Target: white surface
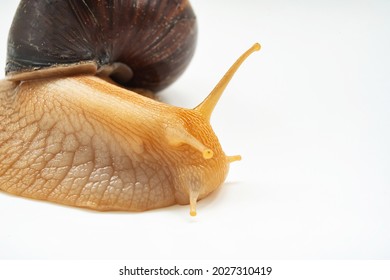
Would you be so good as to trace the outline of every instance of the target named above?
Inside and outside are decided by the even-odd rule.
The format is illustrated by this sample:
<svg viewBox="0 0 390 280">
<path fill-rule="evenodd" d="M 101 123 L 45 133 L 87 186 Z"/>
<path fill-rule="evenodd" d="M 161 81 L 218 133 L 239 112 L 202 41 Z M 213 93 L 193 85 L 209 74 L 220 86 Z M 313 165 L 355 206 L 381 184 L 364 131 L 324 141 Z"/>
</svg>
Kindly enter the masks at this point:
<svg viewBox="0 0 390 280">
<path fill-rule="evenodd" d="M 163 93 L 164 99 L 176 105 L 193 107 L 203 99 L 238 55 L 257 40 L 264 46 L 245 63 L 228 88 L 213 116 L 212 123 L 227 154 L 242 153 L 243 161 L 232 165 L 227 181 L 220 190 L 198 204 L 198 217 L 190 218 L 187 207 L 176 206 L 143 213 L 101 213 L 59 206 L 0 193 L 0 258 L 133 259 L 343 259 L 367 259 L 390 258 L 390 57 L 390 1 L 207 1 L 192 1 L 199 20 L 200 34 L 196 55 L 189 69 L 181 79 Z M 4 65 L 6 36 L 16 1 L 7 1 L 1 8 L 1 37 L 0 64 Z"/>
</svg>

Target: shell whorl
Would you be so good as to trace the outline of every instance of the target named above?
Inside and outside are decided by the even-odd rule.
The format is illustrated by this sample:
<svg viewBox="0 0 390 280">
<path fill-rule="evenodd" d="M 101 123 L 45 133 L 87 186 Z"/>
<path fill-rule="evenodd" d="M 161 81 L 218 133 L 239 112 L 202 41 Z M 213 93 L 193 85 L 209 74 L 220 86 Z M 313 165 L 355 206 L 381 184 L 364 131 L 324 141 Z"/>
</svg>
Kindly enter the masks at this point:
<svg viewBox="0 0 390 280">
<path fill-rule="evenodd" d="M 57 67 L 62 68 L 84 64 L 95 65 L 95 69 L 81 70 L 94 72 L 104 71 L 108 68 L 115 68 L 120 71 L 118 82 L 127 87 L 137 87 L 156 91 L 165 88 L 177 79 L 185 69 L 192 57 L 195 49 L 197 33 L 196 18 L 188 1 L 184 0 L 121 0 L 103 0 L 99 1 L 91 0 L 21 0 L 12 24 L 8 39 L 8 48 L 6 70 L 7 79 L 20 80 L 20 74 L 43 70 Z M 47 75 L 45 71 L 40 77 Z M 72 75 L 72 71 L 65 72 Z"/>
</svg>

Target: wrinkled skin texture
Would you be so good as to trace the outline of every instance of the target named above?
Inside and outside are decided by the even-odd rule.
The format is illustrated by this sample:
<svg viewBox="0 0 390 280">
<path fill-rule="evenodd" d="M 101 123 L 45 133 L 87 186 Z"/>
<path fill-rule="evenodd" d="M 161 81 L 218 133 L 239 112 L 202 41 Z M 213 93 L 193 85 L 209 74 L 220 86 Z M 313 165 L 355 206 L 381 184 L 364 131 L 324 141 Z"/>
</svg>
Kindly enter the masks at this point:
<svg viewBox="0 0 390 280">
<path fill-rule="evenodd" d="M 0 189 L 13 194 L 75 206 L 84 207 L 100 210 L 119 210 L 140 211 L 176 204 L 188 204 L 190 190 L 200 193 L 197 199 L 202 198 L 220 186 L 226 177 L 229 164 L 209 123 L 199 112 L 166 105 L 124 89 L 93 76 L 73 77 L 37 80 L 15 83 L 7 81 L 0 81 Z M 215 153 L 211 159 L 205 159 L 199 150 L 184 142 L 182 136 L 189 134 Z"/>
</svg>

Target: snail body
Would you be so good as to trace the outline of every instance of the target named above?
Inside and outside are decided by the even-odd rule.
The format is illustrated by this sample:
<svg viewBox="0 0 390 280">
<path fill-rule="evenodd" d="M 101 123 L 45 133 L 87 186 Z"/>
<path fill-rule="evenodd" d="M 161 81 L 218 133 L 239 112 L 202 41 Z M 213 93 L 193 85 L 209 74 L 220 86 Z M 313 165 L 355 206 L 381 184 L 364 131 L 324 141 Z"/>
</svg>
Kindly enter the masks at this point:
<svg viewBox="0 0 390 280">
<path fill-rule="evenodd" d="M 256 43 L 238 59 L 206 99 L 194 109 L 185 109 L 165 104 L 139 94 L 125 87 L 140 86 L 143 82 L 131 83 L 132 77 L 137 77 L 129 62 L 111 60 L 104 64 L 99 59 L 75 60 L 47 65 L 42 64 L 43 59 L 25 65 L 16 61 L 19 56 L 12 52 L 8 55 L 7 79 L 0 82 L 0 190 L 21 196 L 103 211 L 113 210 L 132 211 L 142 211 L 176 204 L 190 204 L 190 215 L 196 215 L 196 203 L 220 186 L 226 178 L 230 163 L 241 158 L 237 156 L 226 156 L 210 124 L 211 114 L 223 91 L 237 69 L 246 58 L 261 47 Z M 166 73 L 161 85 L 147 77 L 146 90 L 155 90 L 176 79 Z M 114 63 L 120 63 L 119 69 L 124 67 L 125 79 L 116 80 L 112 75 L 118 68 Z M 19 10 L 25 11 L 32 1 L 22 1 Z M 173 1 L 177 7 L 188 7 L 187 1 Z M 15 34 L 10 37 L 12 42 L 16 41 Z M 186 52 L 192 57 L 193 49 Z M 73 4 L 77 1 L 62 1 Z M 167 61 L 163 60 L 157 68 Z M 189 39 L 193 44 L 195 39 Z"/>
</svg>

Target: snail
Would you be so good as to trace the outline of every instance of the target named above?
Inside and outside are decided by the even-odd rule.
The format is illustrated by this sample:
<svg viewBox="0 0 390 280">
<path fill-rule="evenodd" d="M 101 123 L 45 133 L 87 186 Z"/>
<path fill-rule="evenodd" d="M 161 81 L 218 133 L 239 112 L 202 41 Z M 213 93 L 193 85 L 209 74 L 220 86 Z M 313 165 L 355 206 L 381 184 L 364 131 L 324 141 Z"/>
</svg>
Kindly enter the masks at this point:
<svg viewBox="0 0 390 280">
<path fill-rule="evenodd" d="M 193 109 L 180 108 L 160 102 L 143 94 L 161 90 L 175 81 L 189 64 L 195 50 L 197 31 L 196 19 L 189 2 L 185 0 L 142 1 L 138 0 L 119 1 L 65 0 L 21 0 L 9 33 L 6 78 L 0 82 L 0 190 L 20 196 L 102 211 L 143 211 L 177 204 L 190 205 L 190 215 L 196 215 L 196 203 L 219 187 L 226 178 L 230 163 L 240 160 L 241 156 L 226 156 L 210 124 L 211 114 L 228 83 L 244 60 L 261 47 L 256 43 L 239 57 L 204 101 Z"/>
</svg>

